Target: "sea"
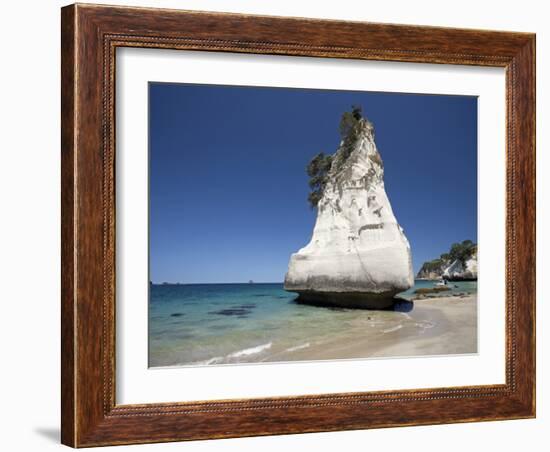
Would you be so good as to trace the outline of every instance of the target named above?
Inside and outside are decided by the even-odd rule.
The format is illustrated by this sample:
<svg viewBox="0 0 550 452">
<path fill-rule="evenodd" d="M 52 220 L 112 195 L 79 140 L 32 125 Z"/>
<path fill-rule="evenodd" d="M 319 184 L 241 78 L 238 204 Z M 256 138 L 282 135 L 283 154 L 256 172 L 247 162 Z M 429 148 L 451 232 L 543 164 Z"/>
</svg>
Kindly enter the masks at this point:
<svg viewBox="0 0 550 452">
<path fill-rule="evenodd" d="M 196 366 L 207 365 L 253 363 L 268 361 L 277 361 L 277 357 L 288 357 L 289 353 L 319 345 L 330 338 L 347 336 L 351 339 L 367 326 L 377 324 L 390 325 L 414 309 L 413 292 L 421 287 L 433 287 L 433 281 L 416 280 L 414 287 L 398 295 L 399 299 L 391 309 L 381 311 L 316 307 L 296 302 L 296 294 L 285 291 L 282 283 L 210 284 L 150 284 L 148 336 L 149 344 L 149 367 Z M 450 291 L 443 292 L 441 296 L 477 293 L 477 282 L 453 282 Z"/>
</svg>

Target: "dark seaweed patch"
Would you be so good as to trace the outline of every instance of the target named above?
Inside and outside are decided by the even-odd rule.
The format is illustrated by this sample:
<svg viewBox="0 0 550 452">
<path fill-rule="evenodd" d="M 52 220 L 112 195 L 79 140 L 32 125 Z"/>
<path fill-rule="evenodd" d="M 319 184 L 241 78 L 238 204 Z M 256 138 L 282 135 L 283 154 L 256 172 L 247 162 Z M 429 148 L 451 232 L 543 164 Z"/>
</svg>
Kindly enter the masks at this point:
<svg viewBox="0 0 550 452">
<path fill-rule="evenodd" d="M 173 313 L 172 312 L 171 317 L 180 317 L 185 315 L 184 313 L 176 312 L 177 313 Z"/>
<path fill-rule="evenodd" d="M 250 312 L 250 310 L 239 308 L 226 308 L 228 309 L 224 309 L 216 311 L 210 311 L 209 314 L 218 315 L 229 316 L 233 316 L 248 315 Z"/>
<path fill-rule="evenodd" d="M 253 309 L 257 307 L 257 305 L 253 304 L 244 304 L 240 305 L 232 306 L 232 308 L 241 309 Z"/>
</svg>

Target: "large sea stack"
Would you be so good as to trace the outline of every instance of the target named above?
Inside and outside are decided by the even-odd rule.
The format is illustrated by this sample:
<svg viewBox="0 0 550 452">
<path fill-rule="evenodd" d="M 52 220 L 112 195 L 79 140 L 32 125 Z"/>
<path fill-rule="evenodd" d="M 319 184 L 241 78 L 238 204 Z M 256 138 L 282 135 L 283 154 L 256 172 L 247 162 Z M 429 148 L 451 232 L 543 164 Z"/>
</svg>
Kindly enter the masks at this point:
<svg viewBox="0 0 550 452">
<path fill-rule="evenodd" d="M 344 132 L 340 146 L 331 159 L 331 163 L 317 201 L 317 218 L 310 243 L 291 256 L 284 286 L 286 290 L 299 293 L 298 301 L 312 304 L 359 308 L 380 309 L 390 306 L 394 301 L 393 296 L 412 287 L 413 277 L 410 245 L 393 212 L 384 187 L 384 174 L 383 163 L 375 143 L 373 124 L 359 115 L 348 129 Z"/>
</svg>

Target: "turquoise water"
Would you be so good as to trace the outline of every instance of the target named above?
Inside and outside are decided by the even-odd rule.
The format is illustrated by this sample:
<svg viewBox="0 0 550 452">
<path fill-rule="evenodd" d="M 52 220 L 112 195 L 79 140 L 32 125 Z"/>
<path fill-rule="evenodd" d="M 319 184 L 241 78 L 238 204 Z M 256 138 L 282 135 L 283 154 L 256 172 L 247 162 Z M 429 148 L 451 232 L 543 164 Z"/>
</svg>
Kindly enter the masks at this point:
<svg viewBox="0 0 550 452">
<path fill-rule="evenodd" d="M 314 307 L 294 302 L 296 294 L 286 292 L 281 283 L 267 284 L 224 284 L 150 285 L 149 322 L 149 363 L 151 367 L 163 366 L 198 365 L 269 361 L 275 361 L 278 355 L 321 344 L 329 338 L 352 338 L 368 327 L 378 324 L 389 324 L 414 308 L 413 303 L 405 300 L 410 299 L 414 290 L 420 287 L 434 287 L 431 281 L 417 281 L 414 288 L 400 295 L 404 300 L 395 304 L 394 310 L 377 311 Z M 461 282 L 446 295 L 476 292 L 476 282 Z"/>
</svg>

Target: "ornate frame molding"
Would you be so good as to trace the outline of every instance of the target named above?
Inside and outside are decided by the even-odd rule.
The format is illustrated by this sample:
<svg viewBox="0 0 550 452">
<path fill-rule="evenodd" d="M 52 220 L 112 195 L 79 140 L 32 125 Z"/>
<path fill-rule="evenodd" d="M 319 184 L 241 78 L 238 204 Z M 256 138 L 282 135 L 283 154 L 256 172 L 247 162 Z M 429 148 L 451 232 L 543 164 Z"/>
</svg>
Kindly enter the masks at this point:
<svg viewBox="0 0 550 452">
<path fill-rule="evenodd" d="M 85 5 L 77 4 L 62 8 L 62 442 L 73 447 L 322 431 L 534 417 L 535 413 L 535 36 L 530 34 L 286 18 Z M 234 400 L 138 405 L 116 405 L 115 400 L 115 104 L 115 68 L 117 47 L 140 47 L 227 52 L 255 53 L 412 62 L 506 67 L 507 142 L 506 267 L 506 384 L 499 385 Z"/>
</svg>

